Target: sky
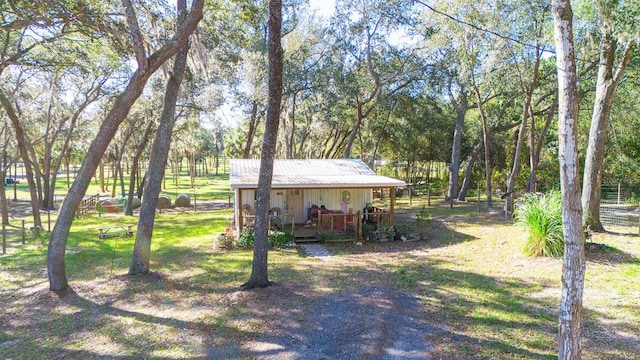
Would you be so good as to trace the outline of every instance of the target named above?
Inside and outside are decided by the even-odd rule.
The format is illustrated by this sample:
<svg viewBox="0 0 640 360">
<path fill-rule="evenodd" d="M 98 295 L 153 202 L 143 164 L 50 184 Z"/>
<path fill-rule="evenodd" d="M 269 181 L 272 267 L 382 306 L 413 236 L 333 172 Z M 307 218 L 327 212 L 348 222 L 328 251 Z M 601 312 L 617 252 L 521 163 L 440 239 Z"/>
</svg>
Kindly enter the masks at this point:
<svg viewBox="0 0 640 360">
<path fill-rule="evenodd" d="M 313 11 L 313 9 L 317 10 L 317 14 L 324 17 L 328 17 L 333 14 L 334 8 L 335 0 L 310 0 L 310 7 Z"/>
<path fill-rule="evenodd" d="M 233 127 L 237 126 L 243 115 L 235 109 L 235 105 L 227 103 L 216 111 L 216 115 L 226 126 Z M 320 16 L 328 18 L 333 14 L 334 10 L 335 0 L 309 0 L 309 4 L 310 9 Z"/>
</svg>

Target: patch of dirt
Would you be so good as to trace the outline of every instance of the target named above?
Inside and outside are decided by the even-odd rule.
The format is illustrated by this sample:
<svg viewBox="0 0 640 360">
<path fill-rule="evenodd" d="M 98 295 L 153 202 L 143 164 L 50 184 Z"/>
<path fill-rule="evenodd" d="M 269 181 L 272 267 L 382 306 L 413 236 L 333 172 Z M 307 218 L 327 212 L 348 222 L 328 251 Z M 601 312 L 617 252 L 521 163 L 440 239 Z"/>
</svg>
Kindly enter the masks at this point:
<svg viewBox="0 0 640 360">
<path fill-rule="evenodd" d="M 250 291 L 239 291 L 227 294 L 223 301 L 228 305 L 246 308 L 261 305 L 263 314 L 268 313 L 271 320 L 265 334 L 241 344 L 242 353 L 251 358 L 286 360 L 301 359 L 428 359 L 435 345 L 427 338 L 444 332 L 426 322 L 420 309 L 420 299 L 412 295 L 400 293 L 384 287 L 360 287 L 356 292 L 344 293 L 331 293 L 317 297 L 307 291 L 304 286 L 287 283 Z M 224 358 L 241 349 L 236 344 L 227 346 L 209 348 L 210 358 Z M 282 302 L 286 309 L 273 305 Z"/>
<path fill-rule="evenodd" d="M 195 206 L 195 211 L 201 212 L 202 211 L 212 211 L 216 210 L 227 209 L 229 204 L 225 201 L 196 201 Z M 186 207 L 178 207 L 172 206 L 171 208 L 162 210 L 163 213 L 194 211 L 194 204 L 192 200 L 190 206 Z"/>
</svg>

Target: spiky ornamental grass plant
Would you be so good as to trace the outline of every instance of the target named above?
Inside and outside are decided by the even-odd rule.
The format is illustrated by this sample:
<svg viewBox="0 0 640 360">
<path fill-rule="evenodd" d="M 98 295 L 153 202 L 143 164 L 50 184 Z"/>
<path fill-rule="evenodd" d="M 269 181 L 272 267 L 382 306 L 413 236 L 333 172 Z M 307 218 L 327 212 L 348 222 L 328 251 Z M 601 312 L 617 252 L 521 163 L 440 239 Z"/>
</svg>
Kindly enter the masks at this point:
<svg viewBox="0 0 640 360">
<path fill-rule="evenodd" d="M 523 251 L 526 255 L 533 256 L 542 256 L 558 258 L 563 256 L 564 246 L 561 205 L 561 197 L 559 192 L 552 191 L 546 194 L 528 194 L 516 203 L 516 223 L 525 228 L 528 233 L 528 239 Z"/>
</svg>

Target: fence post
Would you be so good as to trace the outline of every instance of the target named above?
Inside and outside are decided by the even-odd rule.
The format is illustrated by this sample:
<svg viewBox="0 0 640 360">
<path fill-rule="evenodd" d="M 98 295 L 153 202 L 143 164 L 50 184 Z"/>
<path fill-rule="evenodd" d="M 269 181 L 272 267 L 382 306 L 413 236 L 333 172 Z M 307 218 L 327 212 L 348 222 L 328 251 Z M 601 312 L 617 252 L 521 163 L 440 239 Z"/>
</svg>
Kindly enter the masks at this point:
<svg viewBox="0 0 640 360">
<path fill-rule="evenodd" d="M 47 209 L 47 213 L 48 227 L 48 232 L 51 232 L 51 222 L 50 213 L 50 209 Z"/>
<path fill-rule="evenodd" d="M 477 188 L 477 199 L 478 209 L 478 213 L 482 212 L 481 211 L 480 200 L 480 187 L 478 183 Z"/>
<path fill-rule="evenodd" d="M 621 182 L 618 182 L 617 195 L 617 204 L 620 205 L 621 201 Z"/>
<path fill-rule="evenodd" d="M 22 244 L 25 244 L 25 220 L 22 220 Z"/>
</svg>

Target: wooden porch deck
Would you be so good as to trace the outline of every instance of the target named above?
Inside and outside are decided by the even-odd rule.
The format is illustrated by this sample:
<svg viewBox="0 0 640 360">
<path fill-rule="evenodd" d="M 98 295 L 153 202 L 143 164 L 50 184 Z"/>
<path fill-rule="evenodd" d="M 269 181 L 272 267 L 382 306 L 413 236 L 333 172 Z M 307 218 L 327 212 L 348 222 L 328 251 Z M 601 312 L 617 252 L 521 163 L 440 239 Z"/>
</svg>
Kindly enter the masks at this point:
<svg viewBox="0 0 640 360">
<path fill-rule="evenodd" d="M 319 234 L 316 227 L 308 227 L 304 224 L 296 224 L 294 234 L 294 242 L 313 242 L 320 241 Z"/>
</svg>

